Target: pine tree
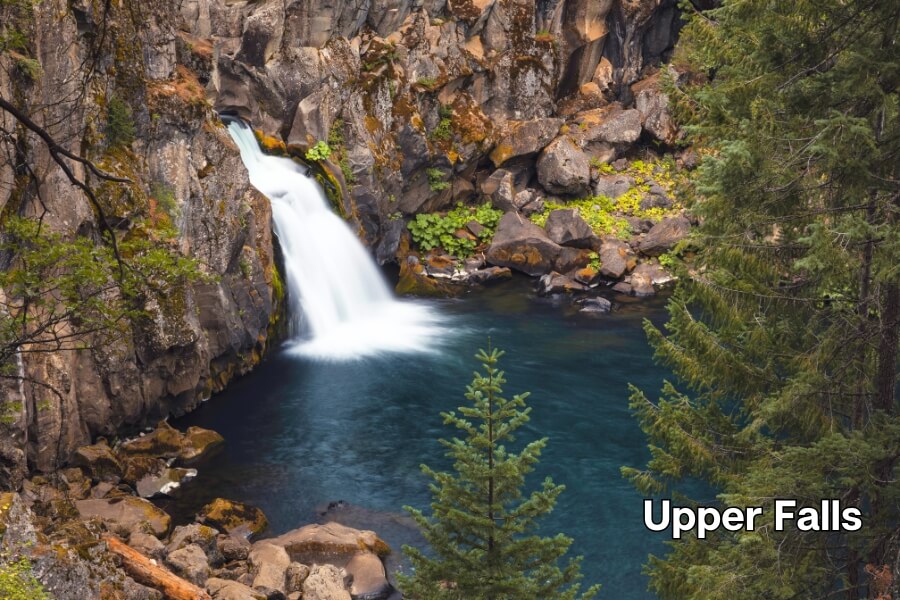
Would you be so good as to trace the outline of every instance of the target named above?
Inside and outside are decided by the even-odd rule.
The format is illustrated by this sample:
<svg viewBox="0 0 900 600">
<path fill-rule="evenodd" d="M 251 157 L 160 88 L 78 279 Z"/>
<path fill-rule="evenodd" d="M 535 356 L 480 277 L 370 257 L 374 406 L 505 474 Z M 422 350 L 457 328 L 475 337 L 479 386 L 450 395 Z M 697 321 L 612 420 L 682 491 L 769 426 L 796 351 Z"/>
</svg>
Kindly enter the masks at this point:
<svg viewBox="0 0 900 600">
<path fill-rule="evenodd" d="M 573 540 L 562 534 L 544 538 L 534 533 L 540 517 L 551 512 L 564 487 L 547 478 L 540 489 L 523 496 L 526 476 L 533 470 L 547 441 L 546 437 L 529 443 L 517 454 L 506 446 L 515 442 L 513 433 L 528 421 L 531 409 L 526 406 L 527 392 L 507 400 L 501 396 L 504 373 L 495 367 L 503 353 L 495 349 L 488 352 L 481 350 L 476 357 L 483 363 L 484 373 L 476 373 L 465 395 L 471 404 L 460 408 L 458 412 L 442 413 L 445 423 L 459 430 L 463 437 L 440 441 L 454 461 L 454 472 L 436 472 L 423 464 L 422 471 L 435 481 L 430 486 L 433 497 L 430 517 L 415 509 L 406 507 L 420 527 L 434 554 L 428 554 L 407 545 L 404 550 L 414 566 L 414 574 L 401 578 L 401 586 L 407 596 L 419 599 L 500 600 L 573 599 L 579 596 L 580 558 L 569 559 L 563 568 L 558 564 Z M 591 598 L 600 586 L 593 586 L 580 597 Z"/>
<path fill-rule="evenodd" d="M 672 369 L 680 382 L 666 384 L 657 402 L 635 389 L 631 403 L 651 443 L 652 458 L 646 470 L 622 469 L 646 493 L 670 490 L 684 477 L 704 478 L 718 490 L 721 505 L 765 507 L 754 531 L 716 532 L 710 539 L 679 539 L 667 557 L 650 557 L 651 587 L 663 598 L 798 599 L 875 597 L 874 572 L 897 569 L 900 544 L 900 420 L 896 392 L 900 295 L 900 142 L 900 44 L 895 40 L 900 12 L 896 3 L 871 0 L 725 1 L 720 8 L 694 16 L 682 35 L 675 63 L 688 77 L 670 83 L 669 93 L 702 160 L 692 208 L 702 223 L 691 245 L 697 256 L 681 268 L 681 281 L 668 307 L 670 318 L 664 330 L 646 327 L 657 358 Z M 775 531 L 771 521 L 773 498 L 797 498 L 802 505 L 817 506 L 822 498 L 835 498 L 862 511 L 864 527 L 856 532 Z"/>
</svg>

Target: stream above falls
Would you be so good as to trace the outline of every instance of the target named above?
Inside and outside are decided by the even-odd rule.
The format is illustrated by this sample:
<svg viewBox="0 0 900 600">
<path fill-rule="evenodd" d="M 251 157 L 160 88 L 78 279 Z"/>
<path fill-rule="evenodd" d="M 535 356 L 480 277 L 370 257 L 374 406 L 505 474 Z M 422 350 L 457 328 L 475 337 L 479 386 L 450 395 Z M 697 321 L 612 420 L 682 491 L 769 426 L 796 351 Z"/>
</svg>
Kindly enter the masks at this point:
<svg viewBox="0 0 900 600">
<path fill-rule="evenodd" d="M 452 433 L 443 426 L 439 413 L 464 404 L 464 389 L 478 365 L 472 355 L 489 341 L 507 352 L 500 366 L 507 371 L 506 395 L 531 391 L 532 421 L 523 429 L 519 439 L 549 436 L 549 444 L 530 483 L 536 485 L 548 474 L 567 487 L 553 513 L 544 520 L 544 533 L 563 532 L 574 538 L 572 553 L 584 555 L 585 582 L 602 582 L 604 597 L 623 599 L 652 598 L 640 569 L 648 554 L 665 552 L 664 534 L 647 532 L 642 523 L 642 496 L 620 476 L 619 466 L 643 466 L 648 458 L 645 438 L 627 408 L 628 382 L 655 394 L 667 372 L 654 364 L 641 326 L 644 317 L 658 323 L 664 319 L 663 298 L 623 301 L 612 314 L 593 317 L 578 314 L 569 301 L 534 297 L 531 280 L 517 278 L 499 286 L 472 290 L 461 298 L 418 303 L 423 309 L 439 311 L 447 323 L 444 338 L 429 340 L 434 352 L 409 354 L 388 353 L 350 361 L 323 361 L 285 349 L 274 351 L 257 369 L 175 424 L 179 428 L 196 425 L 217 430 L 226 438 L 225 450 L 199 466 L 200 474 L 167 508 L 177 519 L 187 519 L 210 499 L 220 496 L 260 506 L 269 518 L 271 535 L 322 519 L 322 507 L 339 499 L 358 509 L 347 524 L 375 530 L 398 551 L 401 544 L 415 541 L 401 516 L 403 505 L 426 507 L 430 499 L 420 463 L 443 469 L 449 466 L 437 439 Z"/>
</svg>

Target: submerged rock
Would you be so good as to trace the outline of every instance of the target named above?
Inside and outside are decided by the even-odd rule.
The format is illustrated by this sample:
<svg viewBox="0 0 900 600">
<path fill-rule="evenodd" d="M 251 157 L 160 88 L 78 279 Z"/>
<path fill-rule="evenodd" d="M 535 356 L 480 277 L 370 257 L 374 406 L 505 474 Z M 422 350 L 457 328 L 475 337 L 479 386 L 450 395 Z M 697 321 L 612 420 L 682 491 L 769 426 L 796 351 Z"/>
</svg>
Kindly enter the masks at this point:
<svg viewBox="0 0 900 600">
<path fill-rule="evenodd" d="M 539 294 L 546 295 L 584 291 L 586 286 L 566 276 L 556 272 L 541 276 L 538 285 Z"/>
<path fill-rule="evenodd" d="M 582 303 L 582 307 L 579 311 L 580 313 L 591 314 L 604 314 L 609 313 L 612 309 L 612 303 L 605 298 L 599 297 L 585 299 Z"/>
</svg>

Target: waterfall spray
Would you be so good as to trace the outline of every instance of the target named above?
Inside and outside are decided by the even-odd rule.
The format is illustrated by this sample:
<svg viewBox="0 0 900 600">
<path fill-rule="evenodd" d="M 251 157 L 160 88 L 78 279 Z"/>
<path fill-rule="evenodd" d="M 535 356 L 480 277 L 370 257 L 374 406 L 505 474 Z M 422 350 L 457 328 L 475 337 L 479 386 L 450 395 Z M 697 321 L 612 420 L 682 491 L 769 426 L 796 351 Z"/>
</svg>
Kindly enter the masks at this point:
<svg viewBox="0 0 900 600">
<path fill-rule="evenodd" d="M 384 352 L 415 352 L 429 350 L 439 338 L 439 318 L 428 305 L 395 299 L 372 258 L 344 221 L 332 212 L 317 182 L 303 174 L 301 167 L 289 159 L 262 154 L 251 127 L 241 121 L 231 120 L 227 129 L 238 146 L 252 185 L 271 200 L 276 234 L 284 256 L 290 323 L 291 343 L 298 352 L 319 358 L 338 359 L 356 358 Z"/>
</svg>

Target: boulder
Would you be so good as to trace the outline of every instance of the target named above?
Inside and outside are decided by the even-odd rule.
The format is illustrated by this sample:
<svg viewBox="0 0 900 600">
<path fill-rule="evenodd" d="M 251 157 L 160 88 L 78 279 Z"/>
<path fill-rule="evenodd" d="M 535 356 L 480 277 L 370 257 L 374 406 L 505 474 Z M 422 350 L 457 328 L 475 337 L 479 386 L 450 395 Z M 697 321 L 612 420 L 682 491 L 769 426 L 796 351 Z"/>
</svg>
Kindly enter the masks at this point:
<svg viewBox="0 0 900 600">
<path fill-rule="evenodd" d="M 76 450 L 72 460 L 73 464 L 84 469 L 95 481 L 108 480 L 117 481 L 123 472 L 123 466 L 104 439 L 95 444 L 81 447 Z"/>
<path fill-rule="evenodd" d="M 630 283 L 622 281 L 615 284 L 612 288 L 615 291 L 619 293 L 630 295 L 633 293 L 633 287 Z"/>
<path fill-rule="evenodd" d="M 220 534 L 216 540 L 216 546 L 218 551 L 226 561 L 242 561 L 248 559 L 251 547 L 251 543 L 244 537 L 237 535 Z"/>
<path fill-rule="evenodd" d="M 635 108 L 640 112 L 643 128 L 655 138 L 666 144 L 674 144 L 678 136 L 678 130 L 669 110 L 669 100 L 667 95 L 661 91 L 659 81 L 659 73 L 633 85 L 631 89 L 635 99 Z"/>
<path fill-rule="evenodd" d="M 207 455 L 224 444 L 224 438 L 218 433 L 214 431 L 194 426 L 190 426 L 186 431 L 183 438 L 183 442 L 179 457 L 182 461 L 187 462 L 195 461 L 202 457 Z"/>
<path fill-rule="evenodd" d="M 82 520 L 96 518 L 103 522 L 109 530 L 123 537 L 128 537 L 133 530 L 140 528 L 158 537 L 162 537 L 168 532 L 171 522 L 169 515 L 148 501 L 141 498 L 128 496 L 119 498 L 89 499 L 76 501 L 75 506 Z"/>
<path fill-rule="evenodd" d="M 562 247 L 554 263 L 554 269 L 561 273 L 565 273 L 585 267 L 589 265 L 592 258 L 592 254 L 590 250 L 568 247 Z"/>
<path fill-rule="evenodd" d="M 638 251 L 649 256 L 657 256 L 664 253 L 674 247 L 676 243 L 685 238 L 690 233 L 690 222 L 685 216 L 675 216 L 666 218 L 654 225 L 638 244 Z"/>
<path fill-rule="evenodd" d="M 569 137 L 564 136 L 558 138 L 545 148 L 537 162 L 538 179 L 544 189 L 551 193 L 575 195 L 585 194 L 589 191 L 590 177 L 590 166 L 588 157 L 580 148 L 575 145 Z"/>
<path fill-rule="evenodd" d="M 393 589 L 387 579 L 384 566 L 380 558 L 371 552 L 356 554 L 345 567 L 346 572 L 352 577 L 350 592 L 353 598 L 364 598 L 368 600 L 384 600 L 390 596 Z"/>
<path fill-rule="evenodd" d="M 166 549 L 165 545 L 155 536 L 139 531 L 133 531 L 128 540 L 128 544 L 134 549 L 151 558 L 159 560 L 165 555 Z"/>
<path fill-rule="evenodd" d="M 293 561 L 286 570 L 285 575 L 285 582 L 287 593 L 302 592 L 303 584 L 310 574 L 310 568 L 307 566 Z"/>
<path fill-rule="evenodd" d="M 562 119 L 547 118 L 525 121 L 508 121 L 504 133 L 489 156 L 496 167 L 499 167 L 511 159 L 516 157 L 532 155 L 538 153 L 555 138 L 564 122 Z"/>
<path fill-rule="evenodd" d="M 620 278 L 629 269 L 629 263 L 634 260 L 633 256 L 628 245 L 623 241 L 615 239 L 604 239 L 599 250 L 599 254 L 601 266 L 600 270 L 602 275 L 609 278 L 616 279 Z"/>
<path fill-rule="evenodd" d="M 612 199 L 616 199 L 629 191 L 635 182 L 629 177 L 624 175 L 606 175 L 598 178 L 594 188 L 594 193 L 599 196 L 605 196 Z"/>
<path fill-rule="evenodd" d="M 123 454 L 132 456 L 137 455 L 149 456 L 157 458 L 177 458 L 183 446 L 183 434 L 162 420 L 156 429 L 149 433 L 125 442 L 121 445 L 120 450 Z"/>
<path fill-rule="evenodd" d="M 497 266 L 503 266 L 520 271 L 532 276 L 542 275 L 550 272 L 562 248 L 550 239 L 544 229 L 514 212 L 508 212 L 501 219 L 491 244 L 486 254 L 487 262 Z"/>
<path fill-rule="evenodd" d="M 237 581 L 215 578 L 209 578 L 206 583 L 206 588 L 210 593 L 214 600 L 266 600 L 266 595 L 256 591 L 249 587 Z"/>
<path fill-rule="evenodd" d="M 576 270 L 570 275 L 574 280 L 587 286 L 597 283 L 600 275 L 600 271 L 591 266 L 587 266 Z"/>
<path fill-rule="evenodd" d="M 270 597 L 276 593 L 287 594 L 286 583 L 286 573 L 291 561 L 284 547 L 264 542 L 255 543 L 249 555 L 249 561 L 252 567 L 253 579 L 253 588 L 259 591 L 264 592 Z"/>
<path fill-rule="evenodd" d="M 195 545 L 201 548 L 207 556 L 211 563 L 220 563 L 223 558 L 223 554 L 219 550 L 217 542 L 218 531 L 208 526 L 196 523 L 189 524 L 175 527 L 167 545 L 167 551 L 170 553 L 174 551 L 185 547 L 189 545 Z"/>
<path fill-rule="evenodd" d="M 599 297 L 585 299 L 582 303 L 582 307 L 579 311 L 580 313 L 591 314 L 604 314 L 609 313 L 612 309 L 612 303 L 605 298 Z"/>
<path fill-rule="evenodd" d="M 264 514 L 259 508 L 238 502 L 221 498 L 217 498 L 202 508 L 198 516 L 198 520 L 203 523 L 219 529 L 231 534 L 249 537 L 262 533 L 267 527 L 268 523 Z"/>
<path fill-rule="evenodd" d="M 157 475 L 148 475 L 137 482 L 135 488 L 139 496 L 146 498 L 150 498 L 169 495 L 184 483 L 194 478 L 197 474 L 197 470 L 193 469 L 177 468 L 165 468 L 163 472 Z"/>
<path fill-rule="evenodd" d="M 606 143 L 615 146 L 623 146 L 632 144 L 640 138 L 642 129 L 640 112 L 635 109 L 625 109 L 618 103 L 606 107 L 580 112 L 575 118 L 577 124 L 573 131 L 573 137 L 582 145 L 601 143 Z"/>
<path fill-rule="evenodd" d="M 558 209 L 550 212 L 545 225 L 545 229 L 549 238 L 557 244 L 579 248 L 590 248 L 595 237 L 593 230 L 580 215 L 577 209 Z"/>
<path fill-rule="evenodd" d="M 209 576 L 209 567 L 206 555 L 198 545 L 191 544 L 178 550 L 169 553 L 166 559 L 166 563 L 171 567 L 174 572 L 183 578 L 199 586 L 203 587 Z"/>
<path fill-rule="evenodd" d="M 302 600 L 351 600 L 351 596 L 344 586 L 342 573 L 338 568 L 332 565 L 315 565 L 303 584 Z"/>
<path fill-rule="evenodd" d="M 483 284 L 511 278 L 512 274 L 510 269 L 506 267 L 493 266 L 483 269 L 479 269 L 470 273 L 468 279 L 469 282 L 475 284 Z"/>
<path fill-rule="evenodd" d="M 527 216 L 534 213 L 543 210 L 543 200 L 539 194 L 534 190 L 526 189 L 517 193 L 514 199 L 514 205 L 518 211 Z"/>
<path fill-rule="evenodd" d="M 405 260 L 401 260 L 399 276 L 395 291 L 401 295 L 444 297 L 452 294 L 453 292 L 448 283 L 436 280 L 428 276 L 424 267 L 415 256 L 407 256 Z"/>
<path fill-rule="evenodd" d="M 585 286 L 568 277 L 557 272 L 552 272 L 541 277 L 538 284 L 538 290 L 540 294 L 545 295 L 576 292 L 586 290 Z"/>
<path fill-rule="evenodd" d="M 517 210 L 515 203 L 516 193 L 513 173 L 505 169 L 498 169 L 481 184 L 481 190 L 482 194 L 490 198 L 492 205 L 496 208 L 506 211 Z"/>
<path fill-rule="evenodd" d="M 372 552 L 380 556 L 390 553 L 390 547 L 372 531 L 359 530 L 336 523 L 331 523 L 309 525 L 296 529 L 274 538 L 267 539 L 256 544 L 274 544 L 284 548 L 292 560 L 304 564 L 310 564 L 336 558 L 348 559 L 362 550 Z"/>
</svg>

